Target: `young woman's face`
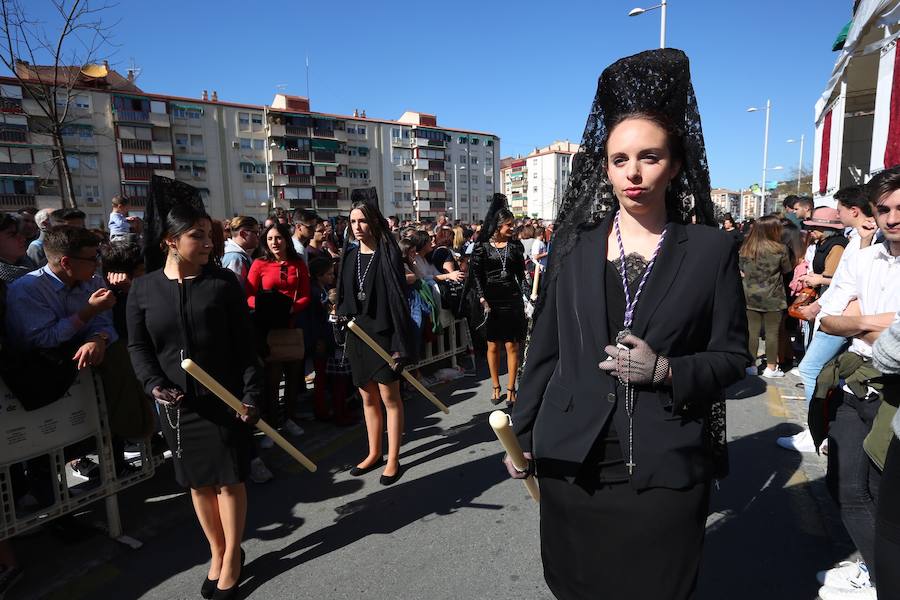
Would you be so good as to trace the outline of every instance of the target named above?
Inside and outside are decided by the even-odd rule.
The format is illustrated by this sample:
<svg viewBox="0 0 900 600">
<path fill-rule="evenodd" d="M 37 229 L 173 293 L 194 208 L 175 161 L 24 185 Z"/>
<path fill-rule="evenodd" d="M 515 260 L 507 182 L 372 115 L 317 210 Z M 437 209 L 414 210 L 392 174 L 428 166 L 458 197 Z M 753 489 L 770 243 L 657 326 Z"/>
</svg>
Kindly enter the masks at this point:
<svg viewBox="0 0 900 600">
<path fill-rule="evenodd" d="M 26 238 L 16 225 L 13 224 L 0 231 L 0 259 L 8 263 L 14 264 L 26 254 L 27 248 Z"/>
<path fill-rule="evenodd" d="M 503 241 L 507 241 L 511 239 L 514 227 L 514 221 L 510 220 L 499 224 L 496 235 L 499 240 Z"/>
<path fill-rule="evenodd" d="M 611 131 L 607 144 L 607 173 L 616 196 L 621 206 L 630 212 L 644 213 L 665 203 L 665 191 L 670 181 L 678 174 L 681 165 L 671 157 L 668 141 L 668 135 L 664 129 L 655 123 L 646 119 L 636 118 L 623 121 Z"/>
<path fill-rule="evenodd" d="M 358 209 L 351 210 L 350 219 L 350 227 L 355 239 L 359 240 L 370 239 L 372 236 L 371 226 L 362 210 Z"/>
<path fill-rule="evenodd" d="M 211 236 L 212 228 L 211 222 L 207 219 L 203 219 L 194 224 L 192 228 L 183 233 L 176 238 L 169 241 L 169 245 L 176 250 L 181 260 L 196 265 L 201 266 L 206 264 L 212 251 L 213 245 Z"/>
<path fill-rule="evenodd" d="M 276 228 L 272 227 L 266 234 L 266 242 L 269 249 L 276 257 L 282 260 L 286 254 L 286 245 L 287 241 Z"/>
</svg>

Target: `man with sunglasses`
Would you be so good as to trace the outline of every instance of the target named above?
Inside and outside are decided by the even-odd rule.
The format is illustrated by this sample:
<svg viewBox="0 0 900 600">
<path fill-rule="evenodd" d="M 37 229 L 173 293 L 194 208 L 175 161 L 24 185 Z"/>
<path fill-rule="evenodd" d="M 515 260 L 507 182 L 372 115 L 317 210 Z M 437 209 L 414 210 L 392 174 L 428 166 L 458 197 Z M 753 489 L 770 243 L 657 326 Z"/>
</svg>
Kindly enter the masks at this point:
<svg viewBox="0 0 900 600">
<path fill-rule="evenodd" d="M 309 260 L 307 247 L 312 239 L 314 235 L 316 225 L 319 219 L 315 212 L 305 209 L 298 209 L 293 212 L 294 233 L 292 239 L 293 244 L 296 251 L 307 265 Z"/>
</svg>

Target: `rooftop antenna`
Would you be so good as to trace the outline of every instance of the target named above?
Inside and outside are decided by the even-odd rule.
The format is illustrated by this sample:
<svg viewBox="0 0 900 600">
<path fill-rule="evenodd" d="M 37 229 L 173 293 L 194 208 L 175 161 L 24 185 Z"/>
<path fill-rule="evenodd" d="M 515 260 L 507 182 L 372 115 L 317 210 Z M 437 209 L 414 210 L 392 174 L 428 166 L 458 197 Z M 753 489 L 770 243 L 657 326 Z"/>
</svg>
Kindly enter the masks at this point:
<svg viewBox="0 0 900 600">
<path fill-rule="evenodd" d="M 309 87 L 309 68 L 310 66 L 309 57 L 307 53 L 305 62 L 306 64 L 306 96 L 308 100 L 310 98 Z"/>
<path fill-rule="evenodd" d="M 142 69 L 137 67 L 133 57 L 131 57 L 131 66 L 127 72 L 130 76 L 130 80 L 136 80 L 141 73 Z"/>
</svg>

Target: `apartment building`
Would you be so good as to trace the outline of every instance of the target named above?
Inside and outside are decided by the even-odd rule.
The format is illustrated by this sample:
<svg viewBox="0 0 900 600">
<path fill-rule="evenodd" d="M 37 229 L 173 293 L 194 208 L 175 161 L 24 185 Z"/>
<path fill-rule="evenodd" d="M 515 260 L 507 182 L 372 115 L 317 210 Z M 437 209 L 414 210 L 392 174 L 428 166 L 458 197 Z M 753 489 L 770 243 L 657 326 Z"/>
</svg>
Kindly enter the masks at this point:
<svg viewBox="0 0 900 600">
<path fill-rule="evenodd" d="M 436 116 L 407 111 L 397 121 L 367 118 L 364 112 L 345 115 L 311 112 L 308 98 L 278 94 L 270 107 L 220 101 L 215 91 L 197 99 L 147 93 L 105 65 L 93 65 L 76 74 L 79 82 L 63 135 L 76 198 L 91 227 L 105 225 L 114 194 L 128 195 L 134 214 L 141 214 L 153 174 L 180 179 L 198 188 L 210 214 L 220 219 L 241 213 L 263 218 L 273 206 L 314 209 L 325 217 L 347 212 L 353 188 L 376 186 L 384 213 L 408 218 L 432 218 L 457 211 L 462 219 L 482 219 L 499 176 L 499 161 L 493 160 L 500 141 L 494 134 L 438 126 Z M 16 78 L 0 77 L 0 211 L 29 206 L 60 207 L 61 195 L 50 136 L 41 134 L 41 112 L 36 102 L 24 96 Z M 39 68 L 24 64 L 19 76 L 39 76 Z"/>
<path fill-rule="evenodd" d="M 535 217 L 551 221 L 556 218 L 571 172 L 573 156 L 579 151 L 579 145 L 566 140 L 555 142 L 545 147 L 535 149 L 525 157 L 507 158 L 503 161 L 503 189 L 508 198 L 511 209 L 516 215 Z"/>
<path fill-rule="evenodd" d="M 738 218 L 741 213 L 741 193 L 730 190 L 719 188 L 711 189 L 711 198 L 713 203 L 721 214 L 731 214 L 734 218 Z"/>
</svg>

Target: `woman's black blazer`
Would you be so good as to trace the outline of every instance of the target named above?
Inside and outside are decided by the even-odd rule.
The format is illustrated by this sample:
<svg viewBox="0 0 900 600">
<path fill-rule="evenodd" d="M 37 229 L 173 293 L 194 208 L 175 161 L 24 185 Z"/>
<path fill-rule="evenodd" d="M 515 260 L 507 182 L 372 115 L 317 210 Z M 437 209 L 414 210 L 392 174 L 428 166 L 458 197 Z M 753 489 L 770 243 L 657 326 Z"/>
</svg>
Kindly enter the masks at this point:
<svg viewBox="0 0 900 600">
<path fill-rule="evenodd" d="M 647 342 L 657 353 L 669 357 L 672 374 L 671 387 L 637 389 L 634 416 L 634 470 L 631 481 L 636 490 L 652 487 L 683 488 L 711 479 L 713 468 L 708 419 L 712 402 L 723 401 L 725 388 L 743 377 L 749 359 L 746 309 L 734 241 L 713 227 L 671 223 L 654 267 L 642 293 L 634 318 L 633 333 Z M 512 422 L 522 448 L 533 453 L 538 462 L 538 477 L 542 468 L 574 478 L 624 391 L 615 379 L 597 367 L 607 356 L 604 350 L 612 335 L 607 330 L 605 276 L 608 234 L 612 220 L 609 216 L 596 228 L 584 233 L 560 268 L 555 284 L 545 290 L 546 304 L 534 327 Z M 615 425 L 627 458 L 628 419 L 623 410 L 615 411 Z"/>
</svg>

